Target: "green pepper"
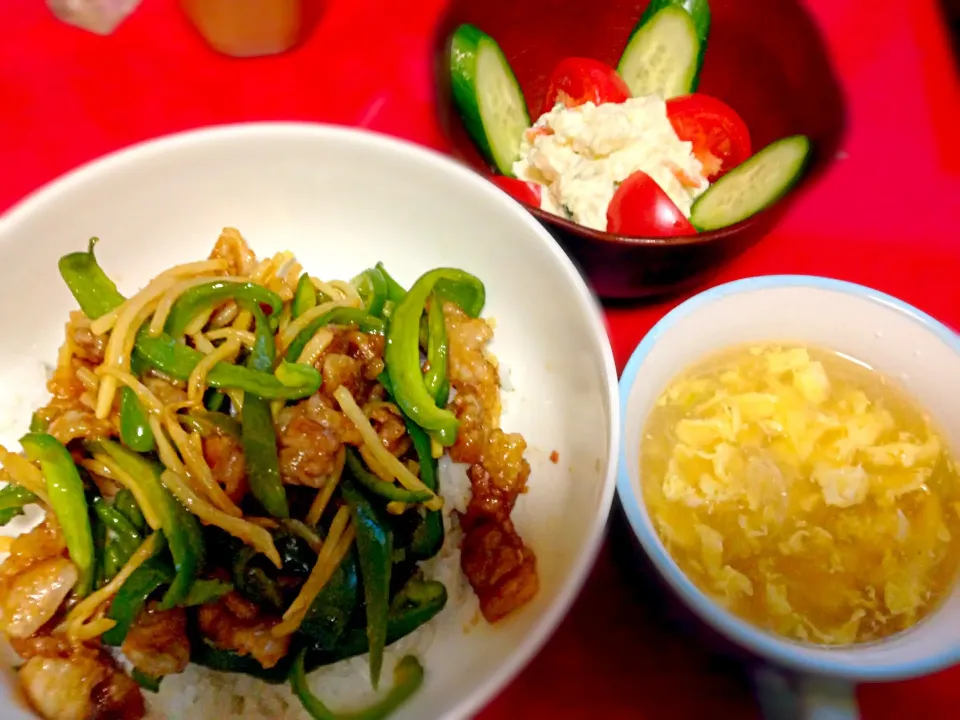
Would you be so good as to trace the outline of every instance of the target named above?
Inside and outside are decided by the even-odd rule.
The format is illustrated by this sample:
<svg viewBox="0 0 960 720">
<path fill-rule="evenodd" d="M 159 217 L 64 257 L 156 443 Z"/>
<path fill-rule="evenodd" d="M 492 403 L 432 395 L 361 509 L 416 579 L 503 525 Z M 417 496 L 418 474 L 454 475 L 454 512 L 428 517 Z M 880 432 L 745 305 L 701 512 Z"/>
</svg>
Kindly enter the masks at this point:
<svg viewBox="0 0 960 720">
<path fill-rule="evenodd" d="M 435 285 L 434 292 L 440 300 L 452 302 L 471 318 L 478 318 L 485 304 L 485 287 L 478 278 L 462 271 L 454 270 L 458 273 L 462 272 L 463 276 L 440 278 Z"/>
<path fill-rule="evenodd" d="M 143 494 L 159 517 L 160 526 L 169 545 L 176 571 L 176 575 L 161 603 L 161 609 L 168 609 L 181 604 L 186 597 L 201 565 L 204 551 L 203 538 L 198 522 L 166 489 L 160 481 L 161 467 L 126 449 L 114 441 L 102 439 L 94 444 L 105 452 L 138 483 Z"/>
<path fill-rule="evenodd" d="M 275 375 L 253 371 L 227 363 L 217 363 L 208 374 L 208 384 L 214 388 L 235 388 L 256 394 L 266 399 L 280 399 L 295 400 L 310 396 L 320 388 L 321 376 L 315 369 L 302 367 L 297 370 L 278 368 Z M 96 318 L 118 307 L 125 299 L 98 265 L 93 254 L 93 240 L 86 253 L 73 253 L 63 257 L 59 264 L 62 276 L 84 312 L 91 318 Z M 178 342 L 170 334 L 162 333 L 156 337 L 149 337 L 143 329 L 138 336 L 134 354 L 147 364 L 179 380 L 187 380 L 197 363 L 203 358 L 203 354 Z M 265 299 L 272 308 L 279 297 L 257 285 L 260 290 L 250 292 L 249 300 Z M 185 321 L 175 319 L 178 325 L 182 322 L 188 323 L 198 313 L 194 314 Z M 236 284 L 229 284 L 232 290 L 236 290 Z M 270 296 L 259 294 L 261 289 Z"/>
<path fill-rule="evenodd" d="M 292 307 L 292 317 L 295 319 L 317 305 L 317 292 L 308 274 L 304 273 L 300 278 L 295 292 Z"/>
<path fill-rule="evenodd" d="M 91 319 L 96 319 L 119 307 L 126 300 L 111 279 L 105 274 L 98 264 L 94 254 L 94 248 L 99 239 L 95 237 L 90 239 L 87 251 L 70 253 L 60 258 L 58 266 L 61 275 L 85 315 Z"/>
<path fill-rule="evenodd" d="M 247 655 L 240 656 L 235 652 L 217 648 L 199 636 L 191 643 L 191 662 L 220 672 L 237 673 L 252 676 L 271 684 L 280 684 L 286 682 L 293 659 L 292 655 L 288 654 L 276 665 L 271 668 L 264 668 L 258 661 Z"/>
<path fill-rule="evenodd" d="M 357 325 L 362 332 L 377 334 L 385 334 L 385 323 L 380 319 L 369 314 L 366 309 L 345 307 L 336 307 L 308 324 L 306 328 L 299 333 L 286 350 L 285 357 L 288 362 L 295 363 L 311 338 L 321 329 L 329 325 Z"/>
<path fill-rule="evenodd" d="M 253 394 L 245 392 L 242 411 L 241 432 L 249 486 L 253 495 L 270 515 L 280 518 L 289 518 L 289 507 L 280 472 L 276 432 L 269 402 Z M 265 315 L 258 308 L 253 311 L 255 320 L 256 340 L 246 364 L 251 370 L 265 372 L 272 368 L 275 356 L 275 347 L 272 333 L 267 325 Z"/>
<path fill-rule="evenodd" d="M 122 645 L 126 635 L 150 596 L 162 586 L 171 583 L 174 578 L 174 572 L 164 554 L 160 553 L 147 560 L 137 568 L 123 584 L 115 595 L 105 617 L 115 621 L 115 625 L 103 634 L 102 640 L 106 645 L 117 646 Z"/>
<path fill-rule="evenodd" d="M 39 498 L 35 494 L 23 487 L 13 484 L 9 484 L 0 490 L 0 526 L 5 526 L 14 518 L 24 514 L 23 509 L 26 505 L 39 502 Z"/>
<path fill-rule="evenodd" d="M 369 641 L 371 682 L 375 690 L 378 686 L 386 641 L 393 549 L 393 536 L 389 524 L 363 494 L 349 482 L 342 482 L 341 493 L 349 506 L 356 533 L 356 541 L 366 606 L 367 624 L 367 636 Z"/>
<path fill-rule="evenodd" d="M 136 394 L 131 388 L 124 386 L 119 390 L 120 400 L 120 436 L 123 443 L 132 450 L 143 453 L 152 452 L 155 447 L 155 439 L 148 421 L 148 414 Z M 134 352 L 131 356 L 131 373 L 138 378 L 145 368 L 143 358 Z"/>
<path fill-rule="evenodd" d="M 425 581 L 413 577 L 393 599 L 388 616 L 386 641 L 388 645 L 394 643 L 413 632 L 437 615 L 445 607 L 448 597 L 445 586 L 437 581 Z M 366 653 L 369 647 L 368 640 L 364 631 L 360 629 L 354 629 L 346 634 L 336 649 L 332 662 Z"/>
<path fill-rule="evenodd" d="M 390 645 L 407 636 L 432 619 L 444 608 L 448 598 L 446 589 L 442 583 L 435 581 L 425 581 L 414 578 L 408 581 L 404 587 L 395 597 L 391 605 L 388 617 L 386 643 Z M 369 642 L 365 629 L 356 628 L 347 631 L 333 651 L 324 651 L 317 649 L 311 649 L 306 659 L 306 665 L 308 671 L 346 659 L 367 653 L 369 649 Z"/>
<path fill-rule="evenodd" d="M 440 299 L 435 294 L 427 314 L 428 322 L 428 337 L 426 354 L 429 368 L 424 374 L 424 382 L 428 392 L 434 399 L 438 407 L 445 408 L 447 404 L 449 396 L 448 363 L 448 346 L 444 315 Z"/>
<path fill-rule="evenodd" d="M 240 422 L 235 418 L 223 412 L 212 412 L 205 410 L 192 410 L 181 416 L 194 430 L 204 437 L 218 431 L 229 437 L 240 440 L 242 432 Z"/>
<path fill-rule="evenodd" d="M 247 308 L 269 305 L 271 309 L 271 315 L 277 315 L 283 307 L 283 300 L 274 292 L 256 283 L 239 283 L 217 280 L 193 287 L 183 293 L 175 302 L 165 324 L 165 332 L 175 338 L 182 336 L 188 326 L 199 314 L 228 300 L 233 300 Z"/>
<path fill-rule="evenodd" d="M 396 304 L 403 300 L 407 291 L 391 276 L 385 268 L 382 262 L 378 262 L 375 267 L 381 273 L 385 280 L 387 288 L 387 294 L 388 300 Z"/>
<path fill-rule="evenodd" d="M 446 280 L 448 287 L 461 288 L 463 297 L 473 297 L 469 312 L 482 310 L 484 290 L 479 279 L 461 270 L 441 268 L 427 272 L 419 279 L 395 309 L 387 334 L 387 343 L 384 358 L 396 401 L 405 414 L 426 430 L 443 446 L 451 446 L 456 440 L 459 422 L 453 413 L 437 405 L 436 400 L 427 389 L 420 369 L 420 320 L 427 300 L 440 280 Z"/>
<path fill-rule="evenodd" d="M 391 482 L 384 481 L 365 468 L 362 461 L 353 449 L 346 448 L 346 466 L 351 476 L 369 491 L 389 501 L 395 501 L 412 504 L 420 503 L 429 500 L 433 497 L 433 493 L 425 491 L 410 491 Z"/>
<path fill-rule="evenodd" d="M 198 579 L 193 584 L 187 596 L 181 604 L 184 607 L 192 607 L 212 603 L 233 590 L 233 584 L 214 579 Z"/>
<path fill-rule="evenodd" d="M 105 550 L 107 538 L 106 528 L 94 514 L 92 526 L 92 532 L 94 543 L 95 560 L 94 583 L 94 589 L 98 590 L 107 583 L 106 576 L 106 555 Z"/>
<path fill-rule="evenodd" d="M 319 372 L 311 367 L 282 362 L 273 374 L 251 370 L 245 367 L 222 362 L 216 364 L 207 375 L 207 383 L 214 388 L 236 388 L 266 399 L 296 400 L 308 397 L 318 390 L 322 380 Z M 204 357 L 202 353 L 174 340 L 171 336 L 164 334 L 152 339 L 141 334 L 137 341 L 137 349 L 151 366 L 178 380 L 187 380 L 198 362 Z"/>
<path fill-rule="evenodd" d="M 140 534 L 127 518 L 115 508 L 108 505 L 102 497 L 96 497 L 93 502 L 94 510 L 98 517 L 105 527 L 113 533 L 119 546 L 128 560 L 142 544 L 142 538 Z"/>
<path fill-rule="evenodd" d="M 58 265 L 61 275 L 83 311 L 91 319 L 96 319 L 119 307 L 126 300 L 112 281 L 101 269 L 94 255 L 94 247 L 98 238 L 91 238 L 87 252 L 73 252 L 60 258 Z M 137 452 L 151 452 L 154 448 L 154 438 L 148 423 L 145 410 L 133 390 L 124 386 L 120 391 L 121 406 L 120 411 L 120 430 L 122 442 Z M 136 365 L 139 358 L 135 354 L 131 360 L 135 375 L 140 375 Z M 30 431 L 38 431 L 32 425 Z"/>
<path fill-rule="evenodd" d="M 415 693 L 422 684 L 424 675 L 422 666 L 414 656 L 404 656 L 397 664 L 394 671 L 394 685 L 386 696 L 375 704 L 363 710 L 350 713 L 336 713 L 328 709 L 310 690 L 306 680 L 305 669 L 305 660 L 306 650 L 299 653 L 291 669 L 290 677 L 291 687 L 300 700 L 305 710 L 315 720 L 381 720 L 387 717 Z"/>
<path fill-rule="evenodd" d="M 204 401 L 204 408 L 210 412 L 221 412 L 225 414 L 226 410 L 224 407 L 228 398 L 224 393 L 217 390 L 208 388 L 205 394 Z"/>
<path fill-rule="evenodd" d="M 123 443 L 132 450 L 143 453 L 151 452 L 155 446 L 155 440 L 148 422 L 146 411 L 136 394 L 131 388 L 126 386 L 120 389 L 120 437 Z"/>
<path fill-rule="evenodd" d="M 108 538 L 105 544 L 104 555 L 104 563 L 103 578 L 105 583 L 109 583 L 119 572 L 129 557 L 115 538 Z"/>
<path fill-rule="evenodd" d="M 358 602 L 358 577 L 356 563 L 353 553 L 348 553 L 341 562 L 312 603 L 298 630 L 314 647 L 330 651 L 334 650 L 347 627 Z"/>
<path fill-rule="evenodd" d="M 241 595 L 254 604 L 271 612 L 282 614 L 287 605 L 283 591 L 278 582 L 272 575 L 272 568 L 268 569 L 260 555 L 254 548 L 243 545 L 234 557 L 232 567 L 232 581 L 235 588 Z"/>
<path fill-rule="evenodd" d="M 94 547 L 89 512 L 83 483 L 72 457 L 67 449 L 51 435 L 40 433 L 29 433 L 21 439 L 21 444 L 29 459 L 39 463 L 44 476 L 51 505 L 63 532 L 70 558 L 77 567 L 80 576 L 73 590 L 79 598 L 89 593 L 94 583 L 95 560 Z"/>
<path fill-rule="evenodd" d="M 356 287 L 366 310 L 371 316 L 378 317 L 382 314 L 384 304 L 388 298 L 388 289 L 386 280 L 382 272 L 377 267 L 366 270 L 352 280 L 352 284 Z"/>
<path fill-rule="evenodd" d="M 281 558 L 283 573 L 305 578 L 310 574 L 317 560 L 317 552 L 312 548 L 320 546 L 313 541 L 306 539 L 300 532 L 292 531 L 285 527 L 282 531 L 273 535 L 275 546 Z M 283 520 L 283 525 L 299 523 L 295 520 Z M 304 524 L 304 528 L 309 529 Z"/>
<path fill-rule="evenodd" d="M 34 412 L 31 417 L 31 420 L 29 426 L 29 432 L 47 432 L 49 424 L 45 419 L 40 416 L 39 412 Z"/>
<path fill-rule="evenodd" d="M 147 674 L 134 667 L 131 672 L 131 678 L 142 688 L 150 692 L 156 693 L 159 692 L 162 677 L 155 677 Z"/>
<path fill-rule="evenodd" d="M 127 488 L 123 488 L 115 495 L 113 507 L 118 511 L 141 533 L 146 529 L 146 522 L 141 510 L 134 497 L 132 492 Z"/>
<path fill-rule="evenodd" d="M 418 511 L 424 514 L 413 533 L 410 550 L 417 559 L 427 559 L 437 554 L 443 544 L 444 530 L 441 511 L 427 511 L 422 508 Z M 434 492 L 438 491 L 438 473 L 437 460 L 433 457 L 430 437 L 418 426 L 405 417 L 406 427 L 418 459 L 420 471 L 420 479 L 424 485 Z"/>
</svg>

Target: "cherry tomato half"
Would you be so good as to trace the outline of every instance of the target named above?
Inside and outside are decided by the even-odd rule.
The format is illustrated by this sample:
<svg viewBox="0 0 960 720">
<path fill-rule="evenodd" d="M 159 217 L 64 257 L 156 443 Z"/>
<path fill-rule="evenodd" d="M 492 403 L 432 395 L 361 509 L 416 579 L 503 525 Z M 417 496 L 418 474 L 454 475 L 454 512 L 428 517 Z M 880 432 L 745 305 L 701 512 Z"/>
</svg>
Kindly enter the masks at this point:
<svg viewBox="0 0 960 720">
<path fill-rule="evenodd" d="M 740 116 L 724 102 L 705 94 L 692 94 L 668 100 L 666 104 L 669 119 L 679 139 L 693 143 L 693 153 L 704 167 L 704 173 L 708 180 L 714 181 L 750 157 L 751 145 L 748 128 Z"/>
<path fill-rule="evenodd" d="M 568 107 L 575 107 L 591 101 L 597 104 L 622 102 L 632 96 L 629 89 L 615 69 L 601 62 L 587 58 L 571 57 L 563 60 L 556 66 L 549 79 L 541 114 L 550 111 L 559 101 Z"/>
<path fill-rule="evenodd" d="M 624 180 L 617 189 L 608 207 L 607 214 L 607 232 L 633 237 L 669 237 L 696 234 L 696 230 L 670 198 L 650 176 L 641 171 L 637 171 Z"/>
<path fill-rule="evenodd" d="M 541 187 L 537 184 L 503 176 L 493 176 L 489 179 L 502 190 L 519 202 L 537 207 L 541 206 Z"/>
</svg>

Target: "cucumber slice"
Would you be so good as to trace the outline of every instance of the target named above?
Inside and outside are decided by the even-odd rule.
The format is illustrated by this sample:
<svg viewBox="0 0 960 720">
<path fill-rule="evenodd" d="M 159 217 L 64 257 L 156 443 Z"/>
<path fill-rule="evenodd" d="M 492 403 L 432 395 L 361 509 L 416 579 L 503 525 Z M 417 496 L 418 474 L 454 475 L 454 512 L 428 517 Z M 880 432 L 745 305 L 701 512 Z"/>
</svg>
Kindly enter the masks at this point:
<svg viewBox="0 0 960 720">
<path fill-rule="evenodd" d="M 714 230 L 735 224 L 767 208 L 787 193 L 801 177 L 810 154 L 810 142 L 806 136 L 796 135 L 773 142 L 722 177 L 693 203 L 690 221 L 700 231 Z"/>
<path fill-rule="evenodd" d="M 519 154 L 519 148 L 524 131 L 531 126 L 525 101 L 512 70 L 497 43 L 490 37 L 472 25 L 464 24 L 457 29 L 452 38 L 450 67 L 453 97 L 465 127 L 482 154 L 504 175 L 513 176 L 512 167 Z"/>
<path fill-rule="evenodd" d="M 628 42 L 618 65 L 618 71 L 635 97 L 657 95 L 666 99 L 693 92 L 696 87 L 702 56 L 703 44 L 699 37 L 693 17 L 681 7 L 670 5 L 658 11 L 646 22 L 639 26 Z"/>
<path fill-rule="evenodd" d="M 673 6 L 682 8 L 688 12 L 693 19 L 697 34 L 703 49 L 707 43 L 711 22 L 711 13 L 708 0 L 651 0 L 639 21 L 633 32 L 634 34 L 658 12 L 667 7 Z"/>
</svg>

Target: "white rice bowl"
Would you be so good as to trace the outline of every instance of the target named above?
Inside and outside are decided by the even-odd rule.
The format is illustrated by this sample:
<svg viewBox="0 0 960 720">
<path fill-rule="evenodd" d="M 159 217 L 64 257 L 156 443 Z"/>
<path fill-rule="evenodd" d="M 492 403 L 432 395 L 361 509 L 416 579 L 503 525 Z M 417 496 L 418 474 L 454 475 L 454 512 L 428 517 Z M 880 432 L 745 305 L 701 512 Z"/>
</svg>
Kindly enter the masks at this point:
<svg viewBox="0 0 960 720">
<path fill-rule="evenodd" d="M 529 604 L 493 628 L 484 621 L 459 565 L 459 533 L 452 511 L 465 508 L 470 490 L 464 468 L 442 460 L 440 483 L 445 502 L 447 536 L 440 554 L 422 565 L 426 577 L 444 582 L 449 596 L 445 609 L 431 622 L 387 649 L 381 683 L 383 694 L 391 687 L 393 666 L 402 655 L 415 654 L 426 668 L 423 686 L 391 719 L 462 718 L 474 713 L 519 672 L 550 635 L 571 604 L 597 554 L 613 495 L 618 419 L 616 373 L 600 310 L 572 264 L 545 230 L 512 200 L 474 173 L 432 152 L 373 134 L 318 125 L 260 124 L 193 132 L 138 146 L 84 167 L 29 198 L 0 219 L 0 440 L 13 451 L 34 410 L 46 403 L 44 368 L 56 359 L 68 313 L 77 306 L 56 272 L 59 256 L 85 247 L 88 237 L 99 235 L 98 260 L 127 294 L 170 265 L 207 256 L 222 226 L 238 227 L 259 257 L 289 249 L 311 273 L 324 278 L 349 278 L 380 260 L 406 286 L 431 267 L 460 267 L 482 278 L 488 295 L 484 316 L 497 319 L 492 351 L 502 364 L 504 430 L 524 434 L 531 470 L 527 493 L 518 500 L 512 519 L 537 557 L 540 591 Z M 153 718 L 306 718 L 289 687 L 191 666 L 183 673 L 165 678 L 157 695 L 146 694 Z M 311 688 L 333 710 L 351 710 L 373 701 L 366 655 L 317 670 L 308 677 Z M 17 691 L 12 657 L 6 657 L 0 686 L 0 718 L 15 720 L 34 718 Z M 2 530 L 5 535 L 20 532 L 39 518 L 31 511 Z"/>
</svg>

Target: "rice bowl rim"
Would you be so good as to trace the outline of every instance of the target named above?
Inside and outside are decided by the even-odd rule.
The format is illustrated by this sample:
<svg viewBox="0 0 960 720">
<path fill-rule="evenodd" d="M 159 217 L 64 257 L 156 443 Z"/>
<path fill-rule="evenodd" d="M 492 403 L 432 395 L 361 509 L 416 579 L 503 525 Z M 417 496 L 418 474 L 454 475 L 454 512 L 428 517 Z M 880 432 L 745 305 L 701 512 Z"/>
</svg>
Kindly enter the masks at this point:
<svg viewBox="0 0 960 720">
<path fill-rule="evenodd" d="M 592 354 L 602 356 L 604 399 L 608 439 L 603 452 L 606 464 L 596 514 L 590 524 L 587 537 L 551 603 L 497 668 L 443 717 L 468 717 L 478 711 L 524 669 L 555 631 L 580 592 L 599 554 L 616 490 L 617 463 L 620 441 L 620 409 L 617 371 L 601 306 L 573 263 L 548 232 L 524 208 L 475 172 L 435 150 L 404 140 L 357 128 L 302 122 L 258 122 L 219 125 L 170 134 L 132 144 L 85 163 L 33 191 L 0 216 L 0 244 L 8 243 L 18 224 L 43 212 L 54 212 L 61 200 L 90 180 L 146 165 L 169 152 L 188 153 L 194 148 L 222 142 L 235 152 L 241 141 L 267 142 L 274 140 L 350 144 L 397 157 L 412 165 L 420 165 L 447 176 L 450 184 L 468 188 L 470 193 L 500 204 L 503 213 L 512 215 L 518 231 L 509 242 L 541 242 L 565 277 L 567 289 L 590 322 L 592 332 L 589 341 Z"/>
</svg>

